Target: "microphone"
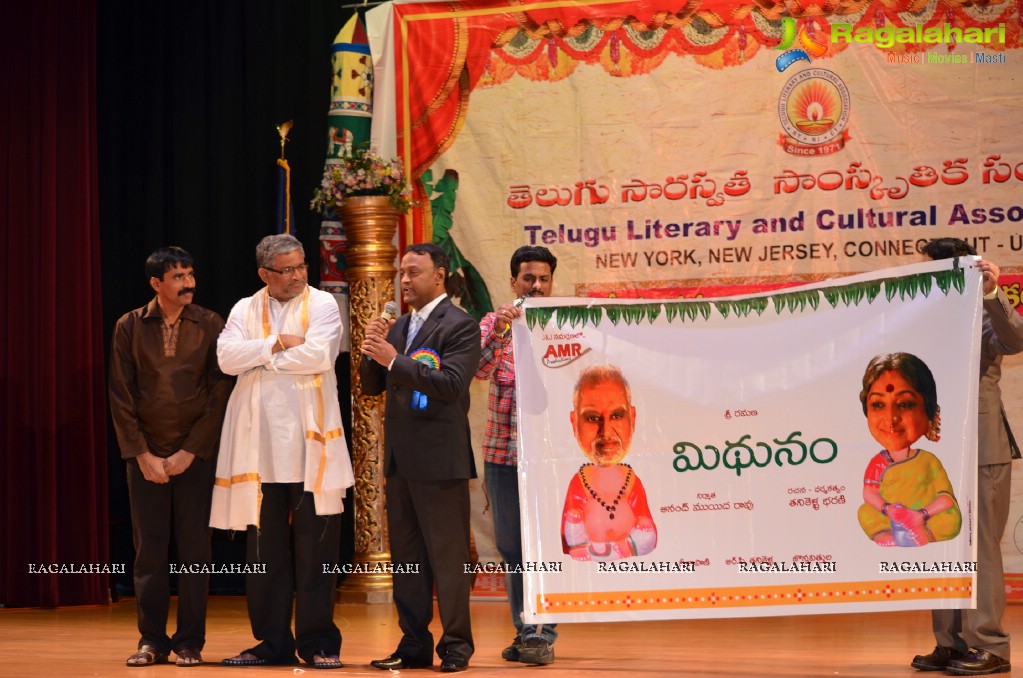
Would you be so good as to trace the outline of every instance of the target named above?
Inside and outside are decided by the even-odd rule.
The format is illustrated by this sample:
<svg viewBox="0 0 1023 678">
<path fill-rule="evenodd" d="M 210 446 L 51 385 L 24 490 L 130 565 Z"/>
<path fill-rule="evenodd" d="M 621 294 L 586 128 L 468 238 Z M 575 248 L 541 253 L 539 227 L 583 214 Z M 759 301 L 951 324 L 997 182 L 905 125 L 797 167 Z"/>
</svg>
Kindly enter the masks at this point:
<svg viewBox="0 0 1023 678">
<path fill-rule="evenodd" d="M 397 302 L 390 300 L 385 303 L 384 308 L 380 316 L 385 322 L 389 323 L 397 315 L 399 308 Z M 368 355 L 364 355 L 363 358 L 368 361 L 373 361 Z"/>
<path fill-rule="evenodd" d="M 386 302 L 380 317 L 387 322 L 389 322 L 394 319 L 398 312 L 398 304 L 392 300 Z"/>
<path fill-rule="evenodd" d="M 514 308 L 521 308 L 527 298 L 534 296 L 536 292 L 532 290 L 531 291 L 522 296 L 514 301 L 513 304 Z"/>
</svg>

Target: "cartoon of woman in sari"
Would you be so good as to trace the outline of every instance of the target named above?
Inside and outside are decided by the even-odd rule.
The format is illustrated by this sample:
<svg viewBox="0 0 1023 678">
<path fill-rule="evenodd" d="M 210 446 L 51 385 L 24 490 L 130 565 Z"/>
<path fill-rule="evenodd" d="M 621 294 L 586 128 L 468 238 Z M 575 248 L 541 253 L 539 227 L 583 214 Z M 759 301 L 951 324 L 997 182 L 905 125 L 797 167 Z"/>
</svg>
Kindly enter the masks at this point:
<svg viewBox="0 0 1023 678">
<path fill-rule="evenodd" d="M 863 491 L 864 504 L 858 510 L 858 520 L 867 536 L 880 546 L 916 546 L 955 538 L 960 532 L 962 516 L 949 479 L 939 459 L 933 453 L 911 446 L 922 437 L 937 443 L 940 432 L 940 409 L 937 403 L 935 382 L 931 371 L 923 361 L 910 353 L 894 353 L 874 357 L 865 371 L 860 399 L 871 435 L 884 448 L 870 460 L 864 474 Z"/>
</svg>

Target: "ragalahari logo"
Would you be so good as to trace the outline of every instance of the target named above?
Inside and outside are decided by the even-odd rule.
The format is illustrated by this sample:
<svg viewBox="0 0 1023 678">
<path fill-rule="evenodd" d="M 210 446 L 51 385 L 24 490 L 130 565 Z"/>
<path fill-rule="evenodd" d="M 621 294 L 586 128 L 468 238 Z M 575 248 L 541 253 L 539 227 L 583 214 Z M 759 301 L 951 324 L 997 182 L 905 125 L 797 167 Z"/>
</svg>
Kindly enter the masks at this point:
<svg viewBox="0 0 1023 678">
<path fill-rule="evenodd" d="M 814 21 L 806 21 L 800 29 L 794 17 L 782 17 L 782 38 L 776 49 L 784 52 L 776 58 L 776 67 L 779 73 L 784 71 L 791 66 L 799 61 L 811 62 L 811 57 L 819 58 L 828 52 L 827 39 Z M 791 49 L 798 41 L 798 47 Z"/>
<path fill-rule="evenodd" d="M 869 44 L 886 51 L 888 64 L 1006 64 L 1006 26 L 1003 22 L 996 25 L 980 26 L 954 26 L 948 23 L 932 26 L 919 24 L 909 25 L 857 26 L 850 24 L 834 24 L 831 28 L 830 43 L 848 46 L 852 44 Z M 960 43 L 986 47 L 953 54 L 952 49 Z M 945 44 L 948 51 L 932 50 L 929 46 Z"/>
<path fill-rule="evenodd" d="M 834 44 L 840 49 L 853 44 L 868 44 L 887 51 L 888 63 L 964 63 L 1003 64 L 1007 62 L 1005 51 L 1007 36 L 1006 24 L 962 26 L 947 23 L 927 26 L 922 23 L 906 24 L 859 25 L 844 23 L 830 23 L 819 17 L 805 18 L 798 21 L 790 16 L 780 19 L 782 36 L 775 49 L 784 52 L 776 58 L 776 68 L 780 73 L 799 61 L 809 62 L 828 53 L 828 44 Z M 926 49 L 933 45 L 945 44 L 950 49 L 961 43 L 987 46 L 987 50 L 958 54 L 946 54 Z M 918 48 L 907 50 L 903 46 Z"/>
</svg>

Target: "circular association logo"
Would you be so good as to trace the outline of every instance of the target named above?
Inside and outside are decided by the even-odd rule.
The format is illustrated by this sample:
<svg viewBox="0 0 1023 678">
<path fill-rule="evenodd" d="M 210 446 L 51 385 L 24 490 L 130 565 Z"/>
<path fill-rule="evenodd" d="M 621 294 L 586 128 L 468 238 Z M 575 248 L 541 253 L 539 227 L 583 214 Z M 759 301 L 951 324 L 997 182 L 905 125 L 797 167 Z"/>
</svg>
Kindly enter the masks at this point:
<svg viewBox="0 0 1023 678">
<path fill-rule="evenodd" d="M 808 68 L 793 75 L 786 83 L 779 98 L 779 116 L 782 128 L 790 138 L 803 144 L 812 145 L 826 144 L 841 135 L 848 122 L 850 111 L 850 97 L 848 88 L 837 74 L 822 68 Z"/>
</svg>

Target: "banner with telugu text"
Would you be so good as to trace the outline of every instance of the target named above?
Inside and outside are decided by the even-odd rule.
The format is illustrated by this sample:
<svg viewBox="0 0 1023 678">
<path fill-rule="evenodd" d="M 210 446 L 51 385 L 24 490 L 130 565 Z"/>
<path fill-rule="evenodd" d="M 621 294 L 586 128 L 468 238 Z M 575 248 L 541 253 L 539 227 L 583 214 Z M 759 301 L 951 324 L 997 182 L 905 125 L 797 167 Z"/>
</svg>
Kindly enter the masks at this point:
<svg viewBox="0 0 1023 678">
<path fill-rule="evenodd" d="M 1018 4 L 847 2 L 837 15 L 801 0 L 781 6 L 737 0 L 606 2 L 501 2 L 482 0 L 457 5 L 401 2 L 371 12 L 372 34 L 388 33 L 390 73 L 377 72 L 377 90 L 393 99 L 390 121 L 373 127 L 376 142 L 391 143 L 416 172 L 428 173 L 414 236 L 430 240 L 435 178 L 457 178 L 445 200 L 445 236 L 485 282 L 496 305 L 508 299 L 508 257 L 521 244 L 547 245 L 559 258 L 554 292 L 579 297 L 680 299 L 764 292 L 916 262 L 921 243 L 942 236 L 964 237 L 1003 269 L 1002 286 L 1018 301 L 1023 263 L 1023 136 L 1011 132 L 1023 124 L 1023 55 Z M 1019 467 L 1004 544 L 1007 572 L 1023 572 L 1023 486 Z M 1009 355 L 1003 366 L 1003 398 L 1010 423 L 1023 432 L 1023 359 Z M 473 392 L 473 429 L 483 431 L 486 389 Z M 1009 576 L 1010 597 L 1023 598 L 1023 575 Z"/>
<path fill-rule="evenodd" d="M 972 261 L 918 264 L 775 293 L 710 300 L 605 302 L 556 298 L 526 301 L 526 316 L 513 329 L 519 407 L 520 493 L 524 509 L 523 534 L 527 620 L 543 622 L 624 620 L 775 615 L 972 607 L 975 560 L 974 528 L 981 279 Z M 864 380 L 866 367 L 877 354 L 908 353 L 926 365 L 905 381 Z M 920 371 L 930 369 L 940 432 L 911 424 L 912 408 L 922 418 L 928 396 Z M 628 382 L 631 398 L 599 381 L 587 383 L 585 374 L 612 364 Z M 931 508 L 920 539 L 910 537 L 898 507 Z M 879 482 L 886 515 L 864 505 L 864 487 Z"/>
</svg>

